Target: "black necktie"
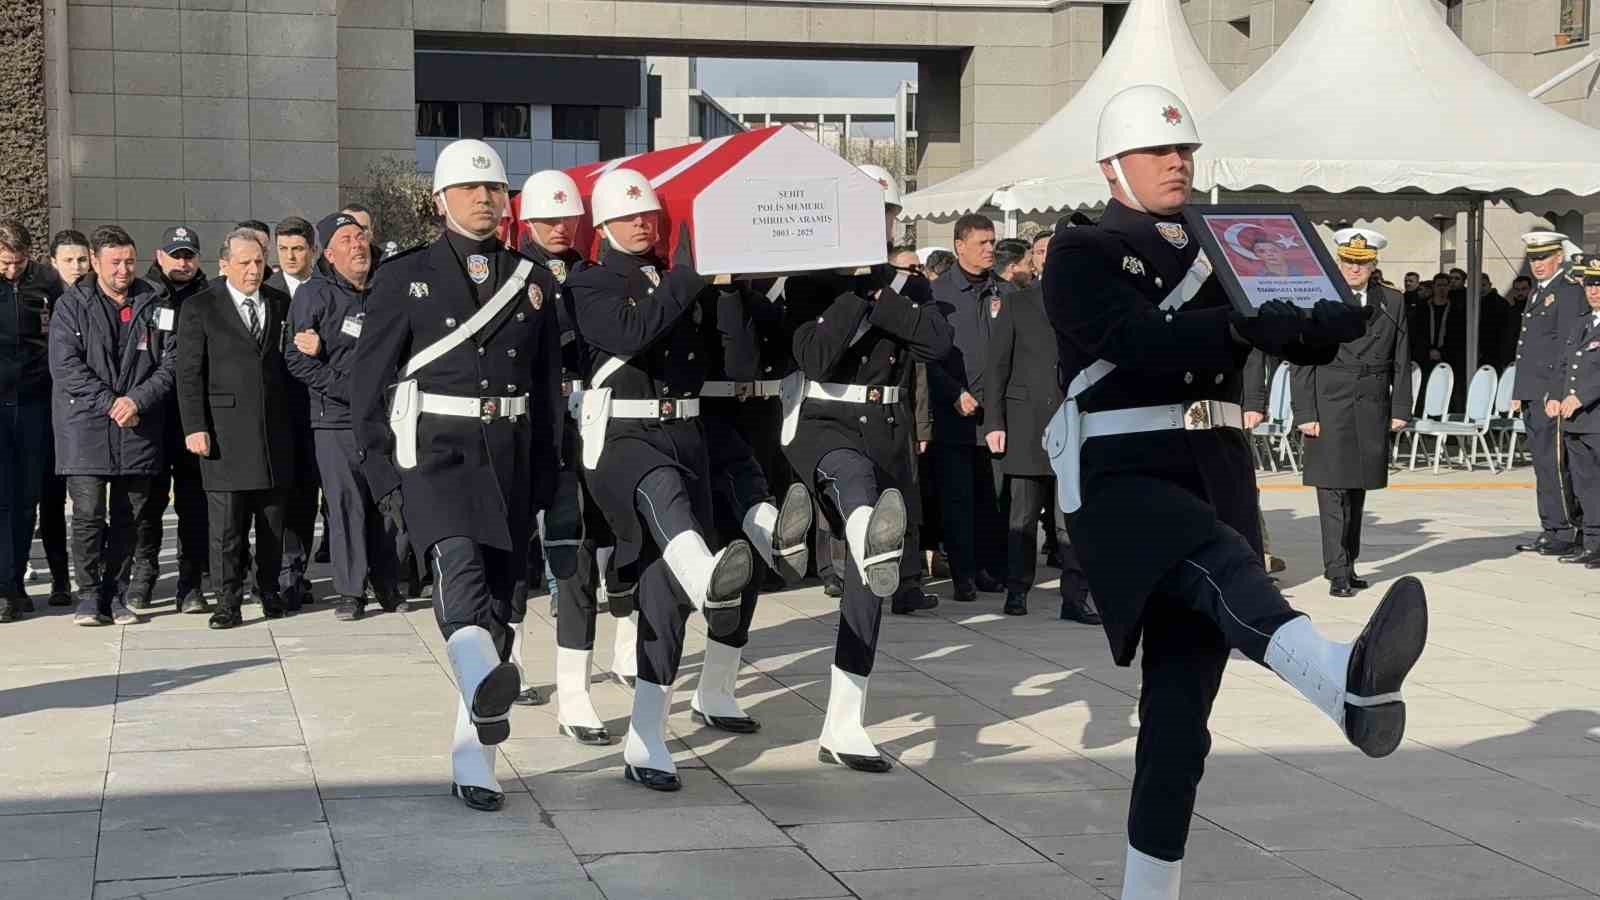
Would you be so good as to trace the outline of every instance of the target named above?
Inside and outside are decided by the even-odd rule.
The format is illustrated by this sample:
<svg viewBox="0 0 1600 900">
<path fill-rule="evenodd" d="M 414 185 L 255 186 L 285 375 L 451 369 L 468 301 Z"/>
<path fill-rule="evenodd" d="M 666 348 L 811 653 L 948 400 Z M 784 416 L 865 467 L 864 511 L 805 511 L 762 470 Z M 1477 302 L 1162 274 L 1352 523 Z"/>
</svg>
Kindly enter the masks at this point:
<svg viewBox="0 0 1600 900">
<path fill-rule="evenodd" d="M 247 297 L 244 301 L 248 320 L 248 326 L 251 336 L 260 345 L 262 334 L 261 322 L 257 310 L 256 299 Z"/>
</svg>

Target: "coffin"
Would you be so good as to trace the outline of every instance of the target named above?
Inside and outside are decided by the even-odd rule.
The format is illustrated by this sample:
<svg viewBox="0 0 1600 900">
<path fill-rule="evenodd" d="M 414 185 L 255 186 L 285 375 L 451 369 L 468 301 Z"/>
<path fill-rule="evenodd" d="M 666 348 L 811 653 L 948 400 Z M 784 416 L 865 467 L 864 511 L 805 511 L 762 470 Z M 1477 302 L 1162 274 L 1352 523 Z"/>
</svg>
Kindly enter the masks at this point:
<svg viewBox="0 0 1600 900">
<path fill-rule="evenodd" d="M 873 265 L 887 260 L 883 186 L 851 164 L 791 126 L 775 126 L 693 144 L 567 169 L 583 196 L 586 210 L 596 179 L 616 167 L 632 168 L 649 178 L 664 207 L 658 254 L 671 260 L 681 222 L 690 224 L 697 270 L 705 275 L 779 273 Z M 585 220 L 577 244 L 592 259 L 597 259 L 604 237 Z"/>
</svg>

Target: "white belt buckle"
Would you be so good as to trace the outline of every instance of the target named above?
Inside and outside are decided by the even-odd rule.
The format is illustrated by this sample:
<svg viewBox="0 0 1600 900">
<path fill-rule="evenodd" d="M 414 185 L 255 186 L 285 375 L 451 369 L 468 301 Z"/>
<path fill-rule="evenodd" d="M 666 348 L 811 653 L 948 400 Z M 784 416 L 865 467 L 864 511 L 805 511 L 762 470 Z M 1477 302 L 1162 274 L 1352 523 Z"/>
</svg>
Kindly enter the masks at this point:
<svg viewBox="0 0 1600 900">
<path fill-rule="evenodd" d="M 1219 426 L 1222 420 L 1221 412 L 1216 401 L 1196 401 L 1185 409 L 1183 426 L 1185 430 L 1207 430 Z"/>
</svg>

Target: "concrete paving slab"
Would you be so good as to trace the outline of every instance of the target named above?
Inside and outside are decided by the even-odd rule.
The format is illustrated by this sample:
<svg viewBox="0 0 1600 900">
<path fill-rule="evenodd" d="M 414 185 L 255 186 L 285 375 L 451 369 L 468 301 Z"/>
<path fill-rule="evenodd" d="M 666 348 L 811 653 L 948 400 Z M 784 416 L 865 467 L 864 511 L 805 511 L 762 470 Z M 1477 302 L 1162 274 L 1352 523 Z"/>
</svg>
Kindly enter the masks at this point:
<svg viewBox="0 0 1600 900">
<path fill-rule="evenodd" d="M 170 751 L 251 747 L 299 746 L 303 741 L 299 721 L 288 693 L 281 690 L 243 693 L 160 694 L 126 698 L 118 703 L 116 723 L 112 733 L 113 752 Z"/>
<path fill-rule="evenodd" d="M 838 877 L 862 900 L 1102 900 L 1105 895 L 1056 866 L 1046 863 L 1010 864 L 844 872 Z"/>
<path fill-rule="evenodd" d="M 158 694 L 237 693 L 286 690 L 286 686 L 277 656 L 269 648 L 243 648 L 123 650 L 117 692 L 122 698 Z"/>
<path fill-rule="evenodd" d="M 322 871 L 239 875 L 205 876 L 186 878 L 101 882 L 95 886 L 94 900 L 340 900 L 348 897 L 341 873 L 335 869 Z"/>
<path fill-rule="evenodd" d="M 831 871 L 840 872 L 874 869 L 1041 862 L 1040 855 L 1025 844 L 986 821 L 974 817 L 962 819 L 906 820 L 891 822 L 848 822 L 797 826 L 786 829 L 791 838 Z"/>
<path fill-rule="evenodd" d="M 875 777 L 850 778 L 834 788 L 811 782 L 796 784 L 748 784 L 737 787 L 737 792 L 779 826 L 839 822 L 891 821 L 905 819 L 967 818 L 973 814 L 968 807 L 919 777 Z"/>
<path fill-rule="evenodd" d="M 748 849 L 681 851 L 644 854 L 611 854 L 587 864 L 586 869 L 609 900 L 780 900 L 834 897 L 843 889 L 838 881 L 803 852 L 792 848 L 756 848 Z"/>
<path fill-rule="evenodd" d="M 99 830 L 99 814 L 94 812 L 79 813 L 0 815 L 0 862 L 93 857 Z"/>
<path fill-rule="evenodd" d="M 666 809 L 611 810 L 552 813 L 552 818 L 575 852 L 587 857 L 613 853 L 789 846 L 794 842 L 753 807 L 743 806 L 682 807 Z M 647 789 L 634 785 L 641 793 Z"/>
<path fill-rule="evenodd" d="M 93 859 L 77 858 L 73 859 L 43 859 L 0 862 L 0 897 L 15 898 L 50 898 L 54 900 L 91 900 L 94 886 Z"/>
<path fill-rule="evenodd" d="M 531 843 L 519 831 L 451 831 L 445 833 L 400 835 L 338 841 L 339 862 L 352 898 L 487 896 L 556 897 L 588 880 L 582 867 L 567 846 L 545 843 Z M 485 816 L 461 807 L 461 816 Z"/>
<path fill-rule="evenodd" d="M 1513 897 L 1524 898 L 1571 896 L 1574 886 L 1481 847 L 1459 846 L 1452 847 L 1400 848 L 1354 851 L 1319 851 L 1286 853 L 1285 859 L 1323 879 L 1366 900 L 1430 900 L 1437 897 L 1452 900 Z"/>
</svg>

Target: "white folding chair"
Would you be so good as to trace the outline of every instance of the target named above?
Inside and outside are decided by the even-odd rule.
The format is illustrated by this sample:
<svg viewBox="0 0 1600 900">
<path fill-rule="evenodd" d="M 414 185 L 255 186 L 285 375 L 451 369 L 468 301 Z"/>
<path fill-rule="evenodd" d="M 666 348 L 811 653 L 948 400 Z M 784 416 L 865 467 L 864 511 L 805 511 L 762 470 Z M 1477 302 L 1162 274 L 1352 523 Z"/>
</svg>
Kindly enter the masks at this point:
<svg viewBox="0 0 1600 900">
<path fill-rule="evenodd" d="M 1521 421 L 1520 416 L 1514 416 L 1511 411 L 1515 383 L 1516 365 L 1512 364 L 1506 367 L 1500 376 L 1495 396 L 1490 426 L 1491 446 L 1498 444 L 1502 447 L 1502 468 L 1508 470 L 1511 466 L 1511 461 L 1515 443 Z"/>
<path fill-rule="evenodd" d="M 1290 399 L 1289 375 L 1290 367 L 1288 363 L 1280 363 L 1273 375 L 1269 389 L 1266 419 L 1251 432 L 1253 442 L 1258 438 L 1268 467 L 1271 471 L 1278 472 L 1278 455 L 1284 455 L 1282 445 L 1293 431 L 1293 414 Z M 1292 450 L 1287 456 L 1293 466 Z M 1274 441 L 1280 444 L 1275 450 Z"/>
<path fill-rule="evenodd" d="M 1461 439 L 1460 458 L 1470 472 L 1480 448 L 1491 471 L 1497 471 L 1494 454 L 1490 450 L 1487 435 L 1493 416 L 1493 408 L 1496 398 L 1498 376 L 1492 367 L 1484 365 L 1475 372 L 1469 385 L 1465 412 L 1459 421 L 1451 420 L 1438 421 L 1426 418 L 1417 421 L 1417 440 L 1427 434 L 1435 437 L 1433 471 L 1437 474 L 1445 439 L 1452 436 Z"/>
<path fill-rule="evenodd" d="M 1426 421 L 1443 422 L 1446 417 L 1453 388 L 1454 375 L 1453 370 L 1447 363 L 1439 363 L 1430 372 L 1427 379 L 1423 406 L 1421 416 L 1412 422 L 1407 431 L 1413 438 L 1410 451 L 1409 470 L 1415 470 L 1416 455 L 1422 432 L 1422 424 Z"/>
</svg>

